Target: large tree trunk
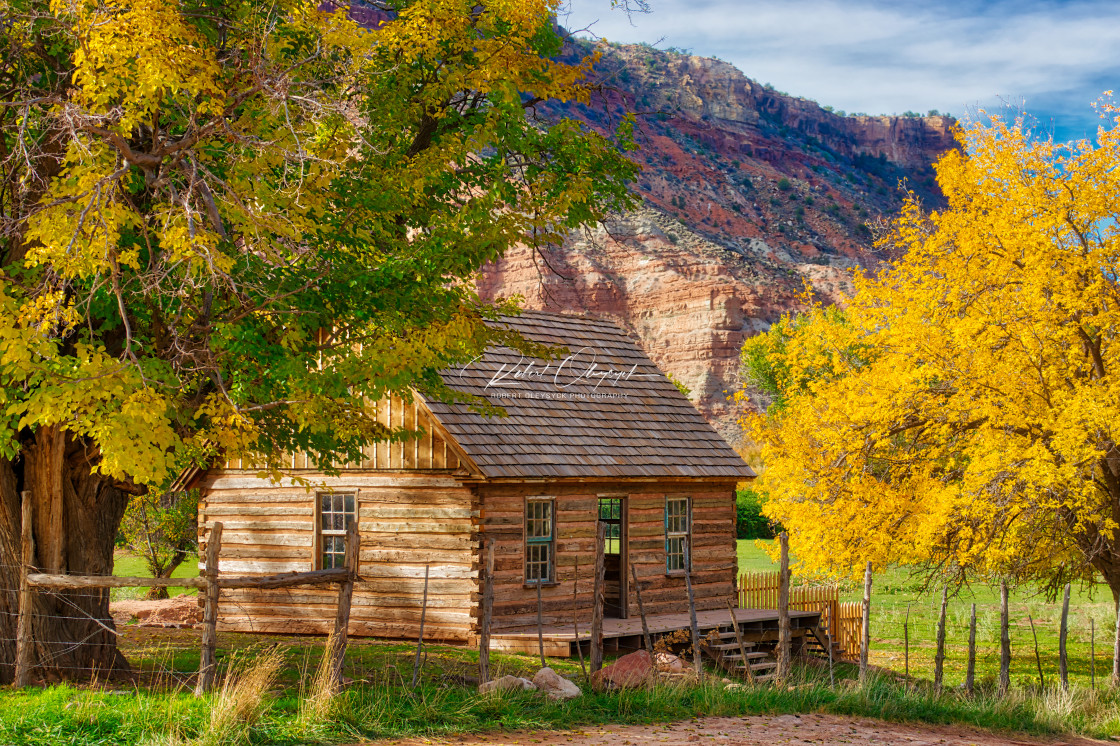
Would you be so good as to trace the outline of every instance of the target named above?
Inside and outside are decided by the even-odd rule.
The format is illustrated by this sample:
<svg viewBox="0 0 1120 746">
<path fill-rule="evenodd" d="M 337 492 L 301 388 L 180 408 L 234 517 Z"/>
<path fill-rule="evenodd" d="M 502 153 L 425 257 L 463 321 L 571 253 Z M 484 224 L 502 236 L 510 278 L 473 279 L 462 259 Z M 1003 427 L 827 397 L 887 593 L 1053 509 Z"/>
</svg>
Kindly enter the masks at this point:
<svg viewBox="0 0 1120 746">
<path fill-rule="evenodd" d="M 33 507 L 34 565 L 42 572 L 94 575 L 111 575 L 115 538 L 131 493 L 120 484 L 92 472 L 97 459 L 96 447 L 53 428 L 42 428 L 24 440 L 20 456 L 14 461 L 0 460 L 0 684 L 13 681 L 15 653 L 14 642 L 18 605 L 21 493 L 28 490 Z M 47 680 L 99 678 L 130 673 L 128 664 L 117 648 L 114 623 L 109 613 L 109 589 L 42 590 L 36 591 L 32 622 L 34 677 Z"/>
</svg>

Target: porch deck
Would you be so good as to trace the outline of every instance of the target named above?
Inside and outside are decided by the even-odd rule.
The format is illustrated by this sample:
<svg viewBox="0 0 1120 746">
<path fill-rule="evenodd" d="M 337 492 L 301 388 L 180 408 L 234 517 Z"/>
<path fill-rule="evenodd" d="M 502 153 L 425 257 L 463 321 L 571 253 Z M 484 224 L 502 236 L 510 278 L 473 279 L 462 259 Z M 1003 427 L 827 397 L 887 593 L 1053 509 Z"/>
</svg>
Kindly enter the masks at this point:
<svg viewBox="0 0 1120 746">
<path fill-rule="evenodd" d="M 604 650 L 622 652 L 643 648 L 642 623 L 640 617 L 636 615 L 626 619 L 603 618 Z M 778 610 L 735 608 L 735 617 L 746 640 L 757 642 L 776 642 L 778 629 Z M 536 625 L 496 630 L 491 636 L 491 649 L 510 652 L 538 653 L 538 635 Z M 542 635 L 545 655 L 551 657 L 568 657 L 576 655 L 576 635 L 572 625 L 542 625 Z M 654 640 L 681 630 L 689 630 L 691 625 L 689 614 L 685 612 L 646 616 L 651 636 Z M 700 636 L 704 637 L 709 630 L 731 626 L 728 609 L 697 611 L 697 620 Z M 820 612 L 791 609 L 789 613 L 794 638 L 803 636 L 806 631 L 820 624 Z M 590 640 L 590 618 L 579 620 L 579 643 L 587 650 Z"/>
</svg>

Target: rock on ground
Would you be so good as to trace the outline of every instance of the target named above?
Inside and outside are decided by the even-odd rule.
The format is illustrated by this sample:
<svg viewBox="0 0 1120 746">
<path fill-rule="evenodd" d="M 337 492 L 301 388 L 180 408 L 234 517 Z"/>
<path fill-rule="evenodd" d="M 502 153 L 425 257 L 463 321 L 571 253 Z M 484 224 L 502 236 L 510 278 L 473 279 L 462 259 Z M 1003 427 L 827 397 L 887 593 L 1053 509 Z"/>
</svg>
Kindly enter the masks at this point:
<svg viewBox="0 0 1120 746">
<path fill-rule="evenodd" d="M 681 658 L 671 653 L 665 652 L 656 652 L 654 658 L 656 667 L 659 672 L 670 673 L 683 673 L 687 670 L 687 666 Z"/>
<path fill-rule="evenodd" d="M 526 679 L 510 675 L 507 675 L 500 678 L 486 682 L 480 685 L 478 691 L 484 694 L 493 691 L 532 691 L 537 689 L 536 685 L 532 682 Z"/>
<path fill-rule="evenodd" d="M 593 687 L 597 690 L 609 688 L 632 688 L 644 686 L 652 682 L 656 677 L 653 659 L 648 651 L 642 649 L 616 659 L 614 663 L 603 668 L 592 676 L 591 681 Z"/>
<path fill-rule="evenodd" d="M 545 693 L 550 699 L 563 700 L 575 698 L 581 696 L 582 692 L 575 683 L 558 675 L 549 666 L 539 670 L 534 677 L 533 682 L 537 689 Z"/>
<path fill-rule="evenodd" d="M 140 627 L 180 627 L 189 628 L 197 626 L 201 621 L 201 610 L 198 605 L 198 597 L 193 595 L 181 595 L 173 598 L 158 600 L 138 599 L 118 601 L 110 603 L 110 612 L 116 621 L 123 624 L 135 618 Z"/>
</svg>

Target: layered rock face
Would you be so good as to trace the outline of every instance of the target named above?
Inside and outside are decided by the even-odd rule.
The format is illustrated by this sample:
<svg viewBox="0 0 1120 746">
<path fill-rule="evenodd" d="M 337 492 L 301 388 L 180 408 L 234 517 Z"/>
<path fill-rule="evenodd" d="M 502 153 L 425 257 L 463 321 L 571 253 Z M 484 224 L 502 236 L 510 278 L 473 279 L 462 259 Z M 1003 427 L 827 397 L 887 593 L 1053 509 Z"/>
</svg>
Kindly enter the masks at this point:
<svg viewBox="0 0 1120 746">
<path fill-rule="evenodd" d="M 699 409 L 733 444 L 742 440 L 730 394 L 741 388 L 738 353 L 746 337 L 765 329 L 784 313 L 804 307 L 806 287 L 824 302 L 840 302 L 850 287 L 851 272 L 872 270 L 883 257 L 873 248 L 874 238 L 910 191 L 926 202 L 939 202 L 931 164 L 953 146 L 951 118 L 841 116 L 753 82 L 729 64 L 721 61 L 634 47 L 603 47 L 598 73 L 612 90 L 600 107 L 573 106 L 548 112 L 551 116 L 573 116 L 593 127 L 608 128 L 625 111 L 653 112 L 640 117 L 638 161 L 644 169 L 633 186 L 643 205 L 637 210 L 570 237 L 562 246 L 545 249 L 519 248 L 483 271 L 478 289 L 487 297 L 521 295 L 526 307 L 592 314 L 611 318 L 637 335 L 654 362 L 688 386 Z M 574 48 L 570 54 L 584 55 L 589 49 Z"/>
</svg>

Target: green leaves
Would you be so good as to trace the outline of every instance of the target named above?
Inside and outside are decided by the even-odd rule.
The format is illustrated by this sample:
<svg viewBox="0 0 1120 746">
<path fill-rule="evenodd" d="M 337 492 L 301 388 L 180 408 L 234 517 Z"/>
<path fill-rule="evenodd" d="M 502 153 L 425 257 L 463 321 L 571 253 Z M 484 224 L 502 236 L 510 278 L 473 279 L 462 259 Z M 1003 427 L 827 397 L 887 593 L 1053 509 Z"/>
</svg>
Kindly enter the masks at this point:
<svg viewBox="0 0 1120 746">
<path fill-rule="evenodd" d="M 55 423 L 99 443 L 103 473 L 151 484 L 165 483 L 186 461 L 253 452 L 273 467 L 284 451 L 313 450 L 325 463 L 353 456 L 363 440 L 382 435 L 367 406 L 391 390 L 450 396 L 435 371 L 470 359 L 503 336 L 483 322 L 512 307 L 482 303 L 471 285 L 476 272 L 515 243 L 557 241 L 569 229 L 629 203 L 631 120 L 611 139 L 566 122 L 537 122 L 527 100 L 586 99 L 588 59 L 572 67 L 553 60 L 561 44 L 552 27 L 554 4 L 540 0 L 497 0 L 481 10 L 471 1 L 408 1 L 376 28 L 362 28 L 344 13 L 299 0 L 271 4 L 101 0 L 55 7 L 30 0 L 19 5 L 30 21 L 0 28 L 7 47 L 62 50 L 54 68 L 29 54 L 9 69 L 23 105 L 0 108 L 0 161 L 16 192 L 0 192 L 0 219 L 9 236 L 0 281 L 5 347 L 0 358 L 0 452 L 16 455 L 20 430 Z"/>
</svg>

